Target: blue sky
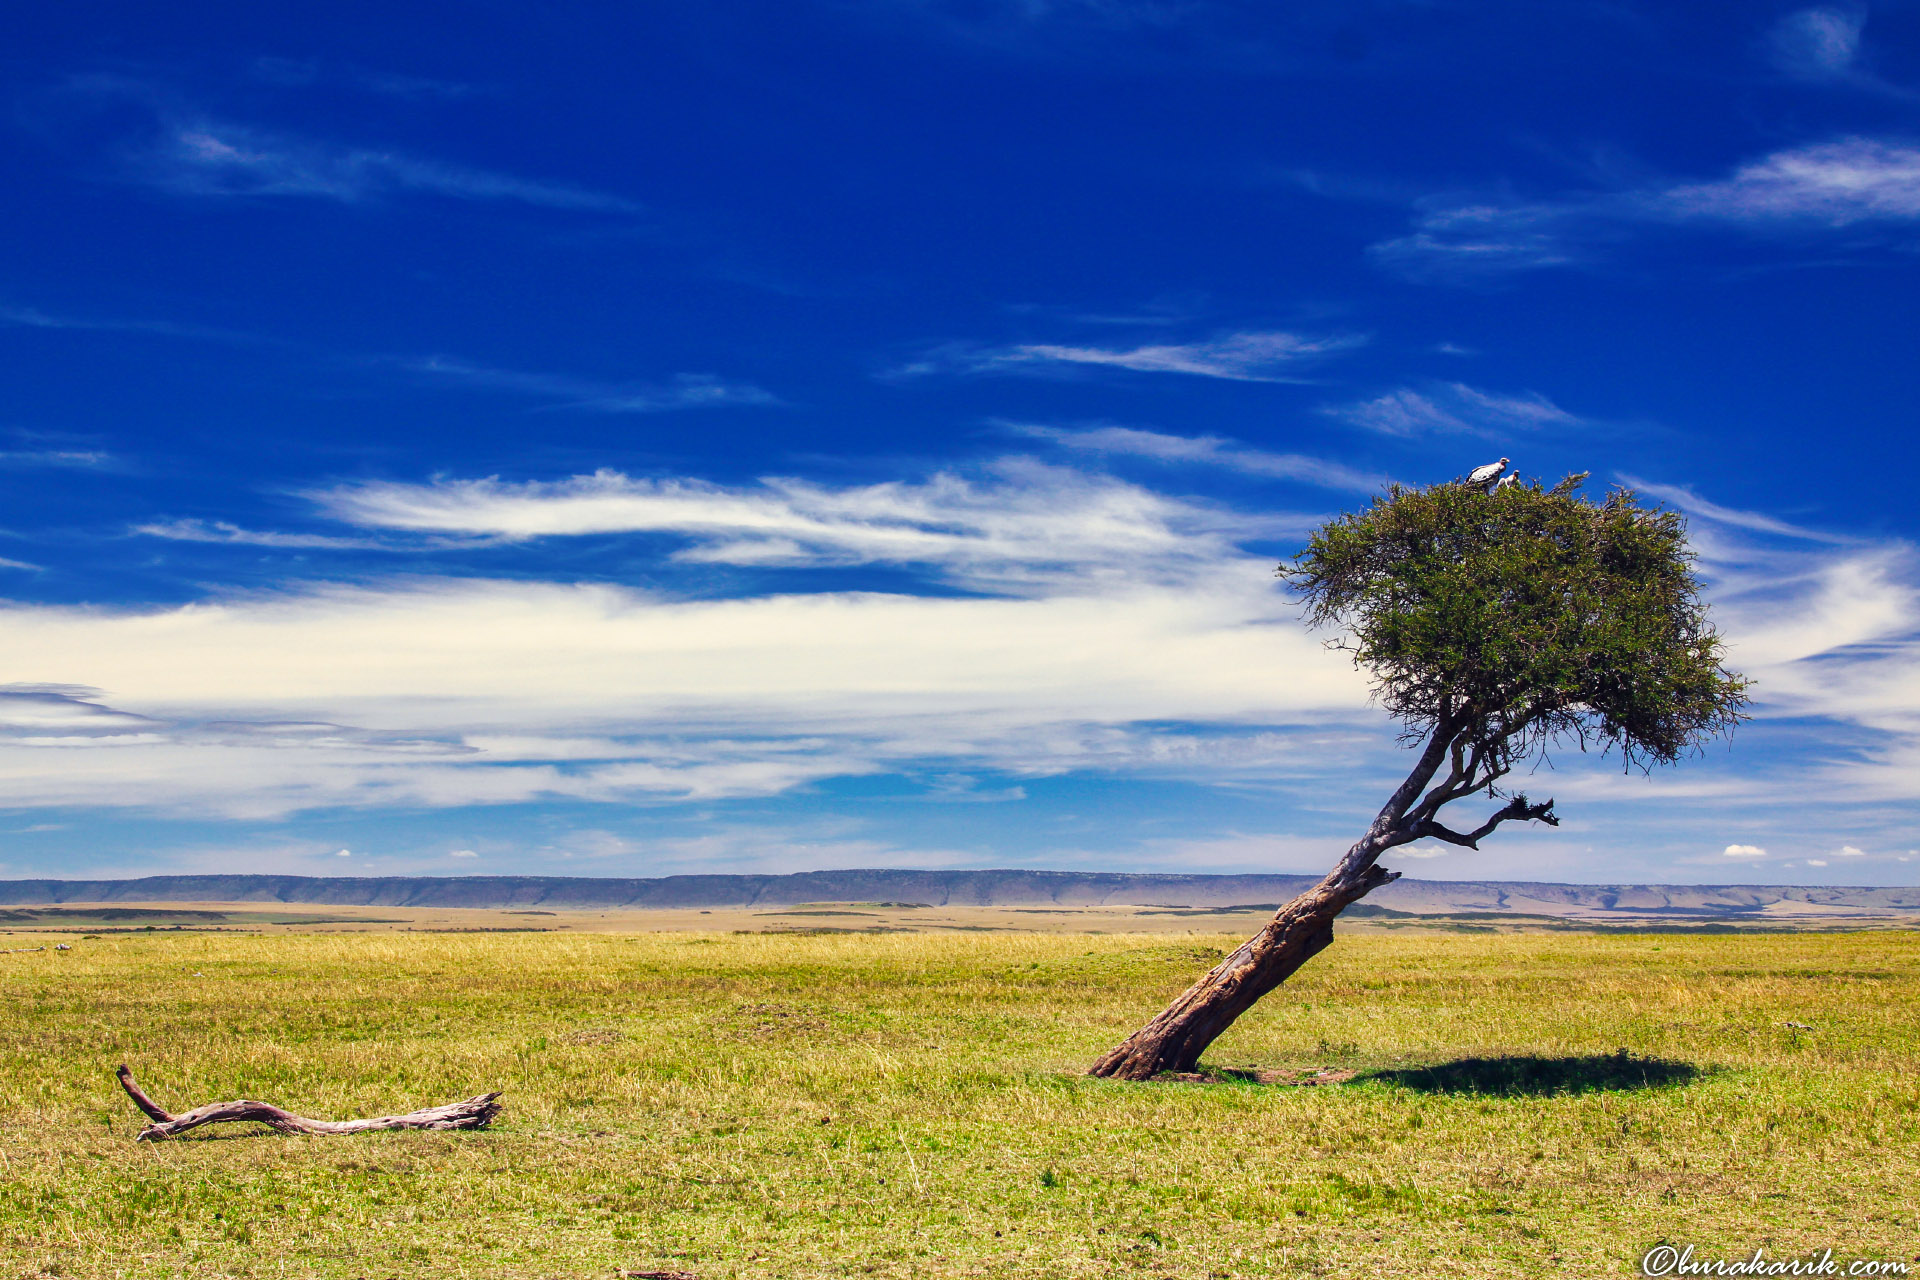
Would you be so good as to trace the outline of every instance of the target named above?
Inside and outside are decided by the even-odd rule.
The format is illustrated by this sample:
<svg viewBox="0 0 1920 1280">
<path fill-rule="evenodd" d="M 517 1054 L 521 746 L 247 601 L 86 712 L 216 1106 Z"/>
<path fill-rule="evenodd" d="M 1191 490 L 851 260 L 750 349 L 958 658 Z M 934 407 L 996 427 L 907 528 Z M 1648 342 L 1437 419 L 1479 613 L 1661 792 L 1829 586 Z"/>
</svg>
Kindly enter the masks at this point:
<svg viewBox="0 0 1920 1280">
<path fill-rule="evenodd" d="M 1303 630 L 1271 571 L 1313 525 L 1394 480 L 1426 484 L 1504 454 L 1534 478 L 1584 469 L 1687 511 L 1734 663 L 1758 679 L 1756 717 L 1730 744 L 1647 779 L 1563 751 L 1529 789 L 1558 796 L 1565 826 L 1388 860 L 1429 878 L 1920 883 L 1920 584 L 1912 487 L 1920 270 L 1920 5 L 1268 4 L 887 0 L 578 7 L 333 5 L 322 22 L 274 6 L 78 4 L 8 16 L 0 224 L 0 876 L 169 872 L 652 874 L 852 866 L 1021 866 L 1174 871 L 1320 870 L 1358 831 L 1408 762 L 1358 675 Z"/>
</svg>

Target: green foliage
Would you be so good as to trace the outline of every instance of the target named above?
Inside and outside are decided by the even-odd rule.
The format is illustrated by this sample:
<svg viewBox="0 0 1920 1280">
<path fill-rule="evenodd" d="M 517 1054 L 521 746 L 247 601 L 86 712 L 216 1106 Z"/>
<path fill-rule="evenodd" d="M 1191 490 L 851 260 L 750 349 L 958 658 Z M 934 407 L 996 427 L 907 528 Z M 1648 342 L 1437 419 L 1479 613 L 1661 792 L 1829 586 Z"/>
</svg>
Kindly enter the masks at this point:
<svg viewBox="0 0 1920 1280">
<path fill-rule="evenodd" d="M 1669 763 L 1742 720 L 1748 681 L 1722 666 L 1722 641 L 1708 620 L 1681 515 L 1641 505 L 1632 491 L 1617 489 L 1597 504 L 1579 494 L 1584 476 L 1572 476 L 1551 487 L 1518 483 L 1495 493 L 1455 482 L 1417 489 L 1394 486 L 1367 509 L 1331 520 L 1281 573 L 1304 600 L 1310 624 L 1345 628 L 1339 644 L 1373 675 L 1376 697 L 1417 738 L 1439 729 L 1489 750 L 1489 763 L 1503 765 L 1558 737 L 1620 750 L 1629 764 Z"/>
</svg>

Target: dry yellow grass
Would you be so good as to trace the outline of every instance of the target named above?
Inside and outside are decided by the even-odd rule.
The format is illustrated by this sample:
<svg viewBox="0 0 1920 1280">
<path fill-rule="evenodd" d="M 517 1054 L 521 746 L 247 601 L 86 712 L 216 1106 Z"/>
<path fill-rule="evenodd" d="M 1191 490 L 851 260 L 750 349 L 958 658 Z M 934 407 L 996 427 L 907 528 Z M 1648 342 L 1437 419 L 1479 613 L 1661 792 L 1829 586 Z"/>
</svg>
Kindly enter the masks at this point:
<svg viewBox="0 0 1920 1280">
<path fill-rule="evenodd" d="M 1920 1255 L 1913 1190 L 1920 1172 L 1920 936 L 1899 932 L 1695 937 L 1350 933 L 1215 1046 L 1213 1064 L 1359 1069 L 1353 1083 L 1313 1087 L 1095 1083 L 1076 1073 L 1235 940 L 1225 936 L 900 933 L 857 935 L 650 933 L 110 934 L 57 951 L 0 956 L 0 1276 L 562 1277 L 670 1267 L 716 1277 L 947 1276 L 1624 1275 L 1657 1240 L 1697 1243 L 1702 1253 L 1783 1256 L 1830 1245 L 1841 1258 Z M 304 1139 L 262 1135 L 134 1146 L 139 1120 L 110 1075 L 123 1059 L 169 1107 L 252 1096 L 320 1117 L 378 1114 L 504 1088 L 509 1111 L 492 1132 Z"/>
</svg>

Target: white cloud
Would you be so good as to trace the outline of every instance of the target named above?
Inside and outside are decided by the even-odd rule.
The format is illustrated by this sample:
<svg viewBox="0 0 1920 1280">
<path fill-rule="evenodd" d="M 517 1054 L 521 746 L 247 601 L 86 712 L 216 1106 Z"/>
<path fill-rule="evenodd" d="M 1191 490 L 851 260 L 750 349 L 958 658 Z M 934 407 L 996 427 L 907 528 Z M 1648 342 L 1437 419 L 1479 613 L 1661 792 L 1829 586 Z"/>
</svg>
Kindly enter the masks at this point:
<svg viewBox="0 0 1920 1280">
<path fill-rule="evenodd" d="M 368 70 L 348 65 L 328 65 L 316 59 L 296 59 L 268 56 L 255 59 L 247 70 L 252 78 L 275 87 L 302 88 L 322 83 L 380 95 L 403 98 L 452 99 L 466 97 L 478 92 L 475 86 L 457 82 Z"/>
<path fill-rule="evenodd" d="M 1903 638 L 1920 620 L 1920 591 L 1915 590 L 1913 551 L 1901 546 L 1863 548 L 1854 553 L 1795 557 L 1782 553 L 1742 562 L 1726 558 L 1725 543 L 1698 539 L 1713 590 L 1716 614 L 1730 638 L 1730 655 L 1744 669 L 1764 671 L 1770 701 L 1833 714 L 1849 696 L 1847 683 L 1873 672 L 1891 676 L 1906 666 Z M 1851 695 L 1882 696 L 1887 692 L 1856 683 Z"/>
<path fill-rule="evenodd" d="M 31 307 L 0 305 L 0 324 L 54 331 L 133 333 L 238 346 L 294 347 L 298 345 L 263 335 L 213 327 L 172 321 L 86 317 L 53 314 Z M 43 462 L 35 465 L 63 465 L 106 468 L 120 464 L 119 459 L 102 451 L 86 449 L 36 451 L 65 461 Z"/>
<path fill-rule="evenodd" d="M 339 850 L 338 850 L 335 856 L 345 858 L 349 858 L 353 856 L 350 850 L 344 848 Z"/>
<path fill-rule="evenodd" d="M 1815 867 L 1827 867 L 1829 863 L 1825 860 L 1808 858 L 1806 861 L 1808 866 Z"/>
<path fill-rule="evenodd" d="M 731 382 L 706 374 L 680 374 L 663 384 L 606 382 L 568 376 L 494 369 L 440 357 L 400 361 L 401 368 L 437 379 L 466 385 L 501 389 L 554 399 L 553 407 L 604 413 L 652 413 L 695 408 L 778 405 L 779 401 L 771 393 L 751 384 Z"/>
<path fill-rule="evenodd" d="M 1856 847 L 1849 845 L 1845 845 L 1838 851 L 1840 856 L 1845 857 L 1860 857 L 1865 856 L 1864 851 Z"/>
<path fill-rule="evenodd" d="M 0 686 L 0 732 L 58 730 L 62 732 L 87 731 L 117 732 L 132 728 L 145 728 L 156 723 L 146 718 L 123 713 L 94 701 L 101 691 L 85 686 L 50 684 L 11 684 Z"/>
<path fill-rule="evenodd" d="M 1848 537 L 1788 523 L 1766 514 L 1729 508 L 1701 497 L 1690 486 L 1661 484 L 1621 473 L 1619 479 L 1629 487 L 1690 514 L 1719 524 L 1806 540 L 1836 544 L 1849 544 L 1855 541 Z"/>
<path fill-rule="evenodd" d="M 0 804 L 128 804 L 265 816 L 311 807 L 711 798 L 775 794 L 825 779 L 887 771 L 1119 769 L 1219 779 L 1343 753 L 1241 728 L 1358 711 L 1366 699 L 1360 675 L 1301 630 L 1266 557 L 1240 551 L 1235 539 L 1271 532 L 1274 523 L 1167 497 L 1114 479 L 1016 460 L 976 477 L 836 488 L 785 480 L 738 488 L 600 474 L 547 485 L 488 481 L 344 487 L 320 496 L 335 516 L 385 529 L 526 537 L 621 531 L 675 536 L 682 558 L 764 564 L 899 563 L 944 586 L 935 595 L 841 592 L 695 600 L 602 585 L 415 579 L 352 587 L 312 586 L 146 611 L 0 605 L 0 667 L 93 681 L 144 716 L 118 728 L 118 751 L 54 751 L 49 742 L 0 741 Z M 104 723 L 78 736 L 104 746 Z"/>
<path fill-rule="evenodd" d="M 1723 850 L 1724 856 L 1748 859 L 1764 858 L 1768 855 L 1766 849 L 1758 846 L 1742 844 L 1730 844 Z"/>
<path fill-rule="evenodd" d="M 753 384 L 703 373 L 682 373 L 660 380 L 604 380 L 571 375 L 499 369 L 438 355 L 422 357 L 350 357 L 356 364 L 396 370 L 442 385 L 492 389 L 545 399 L 544 409 L 613 414 L 643 414 L 702 408 L 774 406 L 782 403 L 775 395 Z M 54 315 L 36 309 L 0 305 L 0 323 L 34 328 L 88 332 L 129 332 L 236 345 L 290 348 L 314 354 L 301 344 L 256 334 L 173 322 L 84 318 Z M 0 466 L 29 467 L 109 468 L 121 465 L 121 460 L 99 449 L 31 449 L 0 452 Z"/>
<path fill-rule="evenodd" d="M 1293 381 L 1298 367 L 1365 344 L 1366 336 L 1350 334 L 1306 335 L 1281 331 L 1249 331 L 1226 334 L 1209 340 L 1180 344 L 1150 344 L 1124 348 L 1039 343 L 990 348 L 956 346 L 940 349 L 891 373 L 897 377 L 942 372 L 980 373 L 1037 371 L 1080 366 L 1110 367 L 1139 372 L 1175 373 L 1239 381 Z"/>
<path fill-rule="evenodd" d="M 470 859 L 479 857 L 478 852 L 471 850 L 463 849 L 451 851 L 448 856 L 461 859 Z"/>
<path fill-rule="evenodd" d="M 1390 856 L 1400 858 L 1431 859 L 1449 856 L 1449 850 L 1438 846 L 1407 846 L 1394 851 Z"/>
<path fill-rule="evenodd" d="M 1574 264 L 1582 260 L 1583 254 L 1558 225 L 1566 212 L 1551 205 L 1502 206 L 1478 203 L 1465 205 L 1429 207 L 1417 217 L 1415 232 L 1369 246 L 1368 255 L 1381 265 L 1417 280 L 1469 278 Z"/>
<path fill-rule="evenodd" d="M 978 479 L 943 472 L 923 482 L 833 488 L 795 479 L 769 479 L 752 486 L 724 487 L 691 480 L 646 480 L 608 470 L 555 482 L 444 480 L 428 484 L 376 483 L 344 486 L 312 495 L 331 516 L 351 524 L 392 530 L 527 538 L 619 532 L 671 534 L 691 544 L 678 554 L 683 560 L 758 565 L 889 563 L 932 566 L 958 581 L 1011 589 L 1019 582 L 1073 577 L 1182 578 L 1222 559 L 1234 538 L 1301 527 L 1302 520 L 1263 516 L 1257 520 L 1176 500 L 1109 478 L 1013 458 L 997 464 Z"/>
<path fill-rule="evenodd" d="M 1384 717 L 1367 710 L 1364 678 L 1310 634 L 1247 540 L 1303 530 L 1310 517 L 1242 514 L 1100 475 L 1016 458 L 971 474 L 842 487 L 786 479 L 734 486 L 599 473 L 551 483 L 463 480 L 342 486 L 316 495 L 331 515 L 386 534 L 520 538 L 632 532 L 666 584 L 686 561 L 780 568 L 878 562 L 903 568 L 894 591 L 828 591 L 758 573 L 759 595 L 717 599 L 604 585 L 421 577 L 303 585 L 146 610 L 0 603 L 0 668 L 45 682 L 1 689 L 0 807 L 133 806 L 170 812 L 264 818 L 314 808 L 433 807 L 559 801 L 636 804 L 776 795 L 843 777 L 995 775 L 1010 784 L 977 791 L 1009 800 L 1028 778 L 1082 768 L 1260 788 L 1347 786 L 1376 766 Z M 1782 804 L 1814 785 L 1830 798 L 1901 801 L 1920 791 L 1920 598 L 1912 558 L 1897 544 L 1763 541 L 1748 514 L 1704 503 L 1694 531 L 1734 667 L 1757 677 L 1762 717 L 1801 717 L 1847 735 L 1830 757 L 1795 752 L 1789 788 L 1766 766 L 1651 785 L 1604 771 L 1562 777 L 1555 788 L 1596 800 Z M 1142 432 L 1109 443 L 1209 460 L 1239 447 Z M 1757 845 L 1734 845 L 1727 857 L 1765 858 Z M 1861 843 L 1897 839 L 1860 827 Z"/>
<path fill-rule="evenodd" d="M 1536 392 L 1507 395 L 1484 392 L 1458 382 L 1433 385 L 1420 391 L 1404 387 L 1354 404 L 1326 407 L 1321 411 L 1350 424 L 1385 434 L 1404 436 L 1436 431 L 1490 435 L 1555 426 L 1577 426 L 1581 420 Z"/>
<path fill-rule="evenodd" d="M 1294 480 L 1330 489 L 1365 492 L 1382 489 L 1389 479 L 1383 474 L 1364 472 L 1327 459 L 1297 454 L 1279 454 L 1249 448 L 1218 436 L 1189 437 L 1125 427 L 1060 428 L 1029 424 L 1003 423 L 1009 430 L 1077 451 L 1138 457 L 1164 463 L 1212 466 L 1248 475 Z"/>
<path fill-rule="evenodd" d="M 1716 621 L 1726 638 L 1729 666 L 1754 679 L 1755 715 L 1764 720 L 1799 719 L 1807 736 L 1796 753 L 1801 789 L 1770 796 L 1775 784 L 1756 775 L 1751 779 L 1752 799 L 1766 803 L 1787 802 L 1810 786 L 1854 803 L 1904 803 L 1920 792 L 1920 555 L 1903 541 L 1860 542 L 1709 502 L 1688 491 L 1634 481 L 1648 493 L 1673 500 L 1693 517 L 1690 531 Z"/>
<path fill-rule="evenodd" d="M 1368 251 L 1380 264 L 1418 279 L 1459 279 L 1577 263 L 1590 259 L 1599 247 L 1632 229 L 1652 227 L 1725 226 L 1777 231 L 1812 231 L 1872 223 L 1908 223 L 1920 218 L 1920 146 L 1901 141 L 1852 136 L 1780 150 L 1738 166 L 1727 178 L 1674 183 L 1530 202 L 1431 200 L 1418 213 L 1412 233 L 1374 245 Z"/>
<path fill-rule="evenodd" d="M 388 545 L 374 539 L 248 530 L 227 522 L 177 518 L 133 526 L 134 533 L 171 540 L 206 543 L 252 545 L 284 549 L 380 549 Z"/>
<path fill-rule="evenodd" d="M 1908 221 L 1920 217 L 1920 147 L 1851 136 L 1832 142 L 1778 152 L 1738 169 L 1730 178 L 1715 182 L 1678 185 L 1646 198 L 1650 212 L 1685 219 L 1711 219 L 1745 223 L 1803 221 L 1837 227 L 1870 220 Z"/>
<path fill-rule="evenodd" d="M 981 789 L 978 777 L 964 774 L 943 774 L 926 779 L 926 791 L 910 799 L 940 803 L 1001 803 L 1025 800 L 1029 794 L 1023 786 L 1016 786 L 994 789 Z"/>
<path fill-rule="evenodd" d="M 300 136 L 211 118 L 159 83 L 110 74 L 73 76 L 60 91 L 73 102 L 86 105 L 117 125 L 138 117 L 140 123 L 123 134 L 113 157 L 126 179 L 194 196 L 299 197 L 358 203 L 398 194 L 420 193 L 461 200 L 511 202 L 555 209 L 624 214 L 638 212 L 642 206 L 624 197 L 571 185 L 469 167 L 413 155 L 394 148 L 358 146 Z"/>
<path fill-rule="evenodd" d="M 1769 43 L 1775 64 L 1790 74 L 1812 79 L 1839 78 L 1851 70 L 1860 50 L 1861 35 L 1866 15 L 1863 8 L 1819 6 L 1790 13 L 1781 19 L 1772 30 Z"/>
<path fill-rule="evenodd" d="M 204 119 L 163 119 L 157 143 L 129 162 L 134 175 L 166 189 L 199 196 L 306 197 L 357 203 L 396 193 L 417 192 L 464 200 L 515 202 L 557 209 L 617 213 L 636 213 L 641 206 L 625 198 L 564 184 L 529 179 L 412 156 L 392 149 L 349 146 Z"/>
<path fill-rule="evenodd" d="M 0 450 L 0 466 L 11 467 L 96 469 L 112 464 L 114 460 L 111 454 L 97 450 L 55 449 L 36 449 L 32 450 Z"/>
<path fill-rule="evenodd" d="M 339 704 L 370 731 L 395 732 L 442 702 L 466 703 L 473 733 L 490 721 L 512 726 L 526 710 L 631 727 L 655 718 L 789 726 L 794 733 L 880 715 L 942 713 L 975 707 L 990 720 L 1242 718 L 1284 708 L 1347 708 L 1365 697 L 1349 665 L 1294 628 L 1265 559 L 1250 557 L 1186 585 L 1087 584 L 1077 591 L 1058 586 L 1029 598 L 930 597 L 868 593 L 795 594 L 712 601 L 666 599 L 618 587 L 462 580 L 309 590 L 150 611 L 116 611 L 21 605 L 1 607 L 0 655 L 9 666 L 88 670 L 128 702 L 174 719 L 204 708 L 222 712 L 218 725 L 273 710 L 285 720 L 320 719 L 311 709 Z"/>
<path fill-rule="evenodd" d="M 44 572 L 43 567 L 32 563 L 8 558 L 0 557 L 0 568 L 11 569 L 32 572 Z"/>
</svg>

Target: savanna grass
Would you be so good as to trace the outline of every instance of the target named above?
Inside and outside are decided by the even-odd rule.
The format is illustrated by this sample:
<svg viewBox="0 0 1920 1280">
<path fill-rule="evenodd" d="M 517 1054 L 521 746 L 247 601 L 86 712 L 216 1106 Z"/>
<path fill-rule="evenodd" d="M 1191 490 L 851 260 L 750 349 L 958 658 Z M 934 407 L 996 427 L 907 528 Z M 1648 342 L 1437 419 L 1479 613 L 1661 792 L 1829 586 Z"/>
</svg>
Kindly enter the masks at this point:
<svg viewBox="0 0 1920 1280">
<path fill-rule="evenodd" d="M 1656 1241 L 1693 1242 L 1702 1254 L 1786 1256 L 1831 1245 L 1840 1258 L 1920 1255 L 1919 936 L 1899 932 L 1717 936 L 1430 935 L 1349 933 L 1213 1047 L 1211 1065 L 1356 1070 L 1345 1085 L 1118 1084 L 1077 1075 L 1237 939 L 1015 934 L 109 936 L 57 952 L 0 956 L 0 1277 L 562 1277 L 661 1267 L 712 1277 L 910 1276 L 1147 1277 L 1625 1275 Z M 254 1134 L 134 1146 L 140 1120 L 113 1083 L 121 1060 L 170 1108 L 250 1096 L 323 1118 L 384 1113 L 504 1088 L 508 1112 L 491 1132 L 298 1138 Z"/>
</svg>

